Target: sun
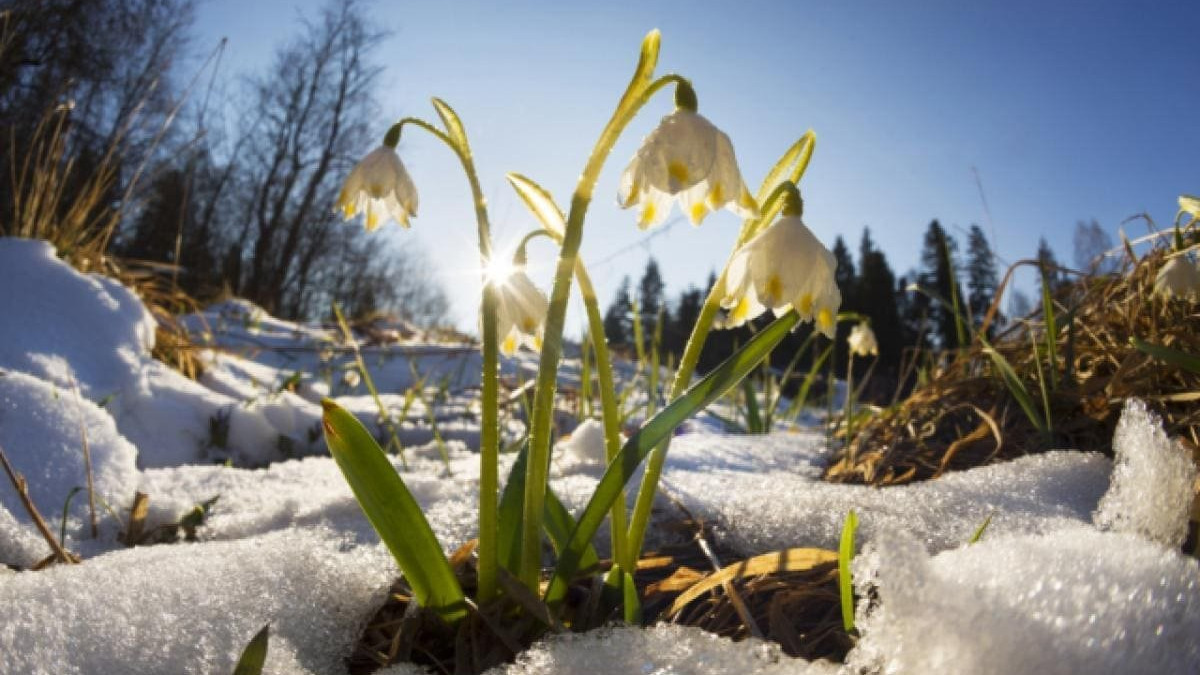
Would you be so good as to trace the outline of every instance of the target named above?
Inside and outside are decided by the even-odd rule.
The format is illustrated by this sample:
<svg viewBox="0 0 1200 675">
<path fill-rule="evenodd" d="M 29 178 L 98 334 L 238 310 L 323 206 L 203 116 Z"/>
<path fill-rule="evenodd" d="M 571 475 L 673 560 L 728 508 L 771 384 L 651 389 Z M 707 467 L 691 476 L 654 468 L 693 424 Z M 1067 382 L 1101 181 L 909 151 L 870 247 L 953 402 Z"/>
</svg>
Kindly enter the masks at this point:
<svg viewBox="0 0 1200 675">
<path fill-rule="evenodd" d="M 497 286 L 505 285 L 518 269 L 506 256 L 498 256 L 492 258 L 486 265 L 484 269 L 484 276 L 487 283 Z"/>
</svg>

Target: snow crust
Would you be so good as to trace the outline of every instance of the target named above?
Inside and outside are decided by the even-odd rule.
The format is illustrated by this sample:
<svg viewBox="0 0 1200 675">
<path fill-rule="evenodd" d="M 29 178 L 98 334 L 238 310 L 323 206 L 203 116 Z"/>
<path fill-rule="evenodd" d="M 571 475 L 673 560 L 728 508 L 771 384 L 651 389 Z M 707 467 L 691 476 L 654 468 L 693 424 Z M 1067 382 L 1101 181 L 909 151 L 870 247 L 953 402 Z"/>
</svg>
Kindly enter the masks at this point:
<svg viewBox="0 0 1200 675">
<path fill-rule="evenodd" d="M 276 320 L 243 300 L 223 303 L 189 319 L 213 346 L 202 381 L 189 381 L 150 358 L 154 321 L 133 294 L 105 278 L 79 274 L 58 261 L 47 244 L 0 238 L 0 316 L 23 318 L 0 323 L 0 445 L 26 479 L 35 502 L 57 535 L 67 494 L 85 482 L 81 429 L 87 432 L 97 492 L 107 502 L 95 540 L 87 530 L 86 495 L 77 494 L 66 513 L 65 544 L 85 556 L 84 564 L 21 573 L 50 552 L 3 476 L 0 483 L 0 673 L 227 673 L 247 641 L 267 622 L 272 626 L 268 673 L 339 673 L 362 625 L 382 600 L 397 571 L 314 432 L 322 396 L 331 395 L 371 426 L 379 413 L 360 385 L 344 380 L 348 354 L 327 352 L 333 331 Z M 684 627 L 618 628 L 548 639 L 494 675 L 558 673 L 1052 673 L 1200 673 L 1200 568 L 1180 552 L 1197 469 L 1142 403 L 1128 402 L 1115 438 L 1116 465 L 1095 452 L 1055 451 L 902 487 L 879 489 L 820 482 L 830 449 L 821 434 L 806 432 L 737 437 L 699 420 L 673 439 L 655 517 L 675 520 L 686 511 L 715 524 L 718 537 L 745 554 L 798 546 L 835 548 L 847 510 L 858 511 L 863 552 L 855 562 L 861 637 L 847 667 L 788 659 L 761 642 L 733 643 Z M 364 351 L 407 452 L 394 462 L 448 552 L 474 536 L 478 487 L 477 354 L 459 346 L 406 344 Z M 550 485 L 570 510 L 582 510 L 605 467 L 600 423 L 586 420 L 556 447 Z M 175 522 L 199 503 L 218 497 L 194 542 L 125 549 L 118 541 L 135 490 L 150 495 L 149 527 Z M 531 375 L 537 357 L 524 353 L 501 367 L 513 384 Z M 518 438 L 524 429 L 518 415 L 504 418 L 505 438 Z M 965 544 L 988 516 L 992 521 L 978 545 Z M 506 477 L 514 456 L 503 456 L 500 471 Z M 410 666 L 395 666 L 389 673 L 421 672 Z M 557 419 L 565 435 L 574 421 Z M 564 382 L 579 371 L 568 363 Z M 607 527 L 596 544 L 605 551 Z"/>
<path fill-rule="evenodd" d="M 1190 452 L 1179 440 L 1168 439 L 1157 416 L 1150 412 L 1143 401 L 1131 400 L 1126 403 L 1114 435 L 1113 445 L 1116 456 L 1111 489 L 1105 495 L 1095 516 L 1097 524 L 1114 531 L 1137 534 L 1168 547 L 1179 548 L 1186 538 L 1190 509 L 1179 506 L 1191 503 L 1197 474 Z"/>
<path fill-rule="evenodd" d="M 81 673 L 230 673 L 244 646 L 265 624 L 272 625 L 266 673 L 345 673 L 342 661 L 352 647 L 355 635 L 384 597 L 389 579 L 396 573 L 385 552 L 376 547 L 348 547 L 344 541 L 318 529 L 282 531 L 240 541 L 140 548 L 103 555 L 78 566 L 64 566 L 18 574 L 0 583 L 0 673 Z"/>
<path fill-rule="evenodd" d="M 930 557 L 918 542 L 894 535 L 882 536 L 874 547 L 878 576 L 869 584 L 879 595 L 879 606 L 861 625 L 863 640 L 851 655 L 851 664 L 870 672 L 905 673 L 971 673 L 979 675 L 1017 673 L 1069 674 L 1074 673 L 1200 673 L 1200 568 L 1195 561 L 1133 534 L 1100 532 L 1085 526 L 1057 530 L 1052 536 L 1032 535 L 1000 536 Z M 855 573 L 870 571 L 861 563 Z"/>
<path fill-rule="evenodd" d="M 648 629 L 621 627 L 606 628 L 583 634 L 561 634 L 536 645 L 511 666 L 491 670 L 488 675 L 590 675 L 596 673 L 660 674 L 665 675 L 723 675 L 731 673 L 762 675 L 830 675 L 839 672 L 839 666 L 826 661 L 808 662 L 787 657 L 775 645 L 752 639 L 735 643 L 695 628 L 662 624 Z"/>
</svg>

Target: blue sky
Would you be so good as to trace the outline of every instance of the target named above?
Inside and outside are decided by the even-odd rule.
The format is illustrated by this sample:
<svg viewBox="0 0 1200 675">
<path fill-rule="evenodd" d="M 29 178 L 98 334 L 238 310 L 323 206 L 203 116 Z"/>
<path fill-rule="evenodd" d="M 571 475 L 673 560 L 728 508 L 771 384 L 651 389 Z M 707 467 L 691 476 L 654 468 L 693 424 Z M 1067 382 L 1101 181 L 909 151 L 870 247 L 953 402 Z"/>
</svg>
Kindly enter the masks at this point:
<svg viewBox="0 0 1200 675">
<path fill-rule="evenodd" d="M 1043 235 L 1064 263 L 1071 264 L 1074 223 L 1094 218 L 1115 237 L 1120 222 L 1142 212 L 1169 226 L 1179 193 L 1200 193 L 1200 54 L 1193 29 L 1200 24 L 1200 3 L 1077 2 L 741 2 L 379 2 L 369 5 L 391 37 L 381 46 L 380 136 L 398 116 L 437 118 L 427 100 L 440 96 L 460 112 L 471 140 L 499 244 L 512 243 L 535 225 L 503 177 L 517 170 L 542 183 L 565 206 L 590 149 L 629 78 L 641 38 L 652 27 L 663 31 L 659 72 L 677 71 L 694 81 L 702 113 L 731 136 L 747 183 L 754 189 L 778 156 L 809 127 L 818 132 L 817 150 L 803 184 L 807 223 L 828 246 L 839 233 L 855 248 L 866 225 L 899 275 L 916 265 L 924 228 L 936 217 L 954 233 L 976 222 L 995 237 L 993 246 L 1004 261 L 1030 257 Z M 637 279 L 651 254 L 659 260 L 670 296 L 703 280 L 728 257 L 739 223 L 731 214 L 714 214 L 697 230 L 683 220 L 649 240 L 615 203 L 618 176 L 642 138 L 672 106 L 669 92 L 647 106 L 613 151 L 596 190 L 581 249 L 606 304 L 624 274 Z M 420 190 L 421 212 L 410 231 L 386 227 L 383 236 L 414 241 L 432 258 L 452 297 L 456 324 L 472 330 L 479 286 L 474 221 L 467 185 L 449 151 L 415 131 L 407 131 L 399 149 Z M 268 65 L 272 49 L 320 6 L 317 2 L 209 0 L 198 9 L 197 47 L 230 37 L 225 68 L 234 74 Z M 555 254 L 546 243 L 530 250 L 536 278 L 548 280 Z M 1137 221 L 1124 227 L 1132 237 L 1146 232 Z M 992 216 L 984 211 L 976 169 Z"/>
</svg>

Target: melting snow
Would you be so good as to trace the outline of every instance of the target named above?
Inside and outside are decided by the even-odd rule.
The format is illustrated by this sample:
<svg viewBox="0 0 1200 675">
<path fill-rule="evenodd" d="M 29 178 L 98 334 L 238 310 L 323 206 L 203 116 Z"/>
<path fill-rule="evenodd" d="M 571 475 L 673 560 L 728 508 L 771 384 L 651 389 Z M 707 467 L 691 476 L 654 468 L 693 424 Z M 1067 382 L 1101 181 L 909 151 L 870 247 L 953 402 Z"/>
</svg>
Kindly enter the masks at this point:
<svg viewBox="0 0 1200 675">
<path fill-rule="evenodd" d="M 343 658 L 397 572 L 315 433 L 320 397 L 331 394 L 371 425 L 377 417 L 374 400 L 341 378 L 350 355 L 330 350 L 331 331 L 283 322 L 242 301 L 225 302 L 187 320 L 212 346 L 202 381 L 189 381 L 151 359 L 154 321 L 132 294 L 109 280 L 72 271 L 43 243 L 0 238 L 0 316 L 21 318 L 0 323 L 0 445 L 29 483 L 31 497 L 68 546 L 87 558 L 81 565 L 15 573 L 0 565 L 0 673 L 228 673 L 245 643 L 267 622 L 272 628 L 268 673 L 343 673 Z M 1178 552 L 1191 504 L 1195 467 L 1141 404 L 1130 402 L 1117 431 L 1117 467 L 1098 454 L 1060 450 L 899 488 L 877 489 L 820 482 L 829 447 L 816 432 L 735 437 L 693 422 L 673 442 L 664 475 L 664 491 L 688 510 L 715 523 L 718 536 L 747 554 L 794 546 L 835 547 L 846 510 L 857 509 L 866 550 L 854 564 L 863 601 L 860 642 L 847 666 L 787 659 L 772 646 L 751 641 L 735 644 L 686 627 L 617 628 L 547 639 L 500 673 L 930 673 L 1200 672 L 1200 569 Z M 477 493 L 477 355 L 462 346 L 369 347 L 365 352 L 407 451 L 398 468 L 448 551 L 473 536 Z M 572 510 L 581 510 L 602 471 L 603 442 L 598 423 L 585 422 L 557 448 L 551 486 Z M 150 495 L 149 526 L 173 522 L 200 503 L 218 496 L 196 542 L 126 549 L 118 542 L 135 490 Z M 0 476 L 0 562 L 26 569 L 50 552 L 6 480 Z M 86 494 L 77 494 L 63 515 L 67 494 L 86 483 L 81 442 L 86 430 L 101 509 L 99 538 L 89 535 Z M 505 362 L 502 372 L 515 384 L 528 377 L 537 358 L 526 354 Z M 993 519 L 980 544 L 964 544 L 989 515 Z M 505 421 L 507 438 L 519 437 L 522 423 L 514 415 Z M 420 672 L 399 665 L 387 673 Z"/>
</svg>

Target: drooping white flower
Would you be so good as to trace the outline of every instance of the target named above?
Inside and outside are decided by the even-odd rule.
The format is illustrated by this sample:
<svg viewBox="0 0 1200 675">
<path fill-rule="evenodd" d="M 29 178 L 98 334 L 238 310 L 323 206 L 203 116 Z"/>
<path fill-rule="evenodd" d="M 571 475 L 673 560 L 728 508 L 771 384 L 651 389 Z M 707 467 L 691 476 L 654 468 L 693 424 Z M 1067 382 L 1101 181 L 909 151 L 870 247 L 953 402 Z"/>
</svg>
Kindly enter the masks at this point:
<svg viewBox="0 0 1200 675">
<path fill-rule="evenodd" d="M 1179 211 L 1189 215 L 1193 220 L 1200 219 L 1200 197 L 1189 195 L 1182 195 L 1178 197 Z"/>
<path fill-rule="evenodd" d="M 729 310 L 726 327 L 736 327 L 757 316 L 769 308 L 780 314 L 794 307 L 804 321 L 812 320 L 820 332 L 833 340 L 836 315 L 841 302 L 841 295 L 834 278 L 837 262 L 833 255 L 804 224 L 798 213 L 784 216 L 754 237 L 735 252 L 727 272 L 723 306 Z"/>
<path fill-rule="evenodd" d="M 1178 255 L 1169 259 L 1159 270 L 1154 283 L 1154 293 L 1168 298 L 1173 297 L 1195 299 L 1200 296 L 1200 269 L 1185 255 Z"/>
<path fill-rule="evenodd" d="M 549 303 L 547 298 L 520 267 L 514 267 L 505 279 L 494 279 L 490 282 L 493 286 L 497 302 L 497 334 L 501 341 L 500 350 L 507 355 L 513 354 L 519 346 L 525 345 L 534 350 L 541 350 L 542 336 Z"/>
<path fill-rule="evenodd" d="M 347 221 L 361 212 L 365 212 L 367 231 L 374 230 L 383 219 L 390 217 L 403 227 L 409 227 L 409 216 L 415 217 L 418 203 L 416 188 L 393 147 L 381 145 L 363 158 L 352 170 L 344 183 L 336 202 L 335 209 L 341 211 Z"/>
<path fill-rule="evenodd" d="M 729 137 L 705 118 L 694 111 L 681 107 L 665 117 L 656 129 L 647 136 L 622 175 L 618 199 L 623 208 L 640 206 L 638 226 L 644 230 L 665 220 L 675 199 L 679 200 L 681 208 L 693 224 L 698 225 L 710 211 L 725 207 L 743 218 L 757 215 L 758 206 L 744 184 Z"/>
<path fill-rule="evenodd" d="M 848 336 L 847 341 L 851 354 L 863 357 L 870 355 L 878 356 L 878 344 L 874 332 L 866 322 L 861 322 L 852 328 Z"/>
</svg>

